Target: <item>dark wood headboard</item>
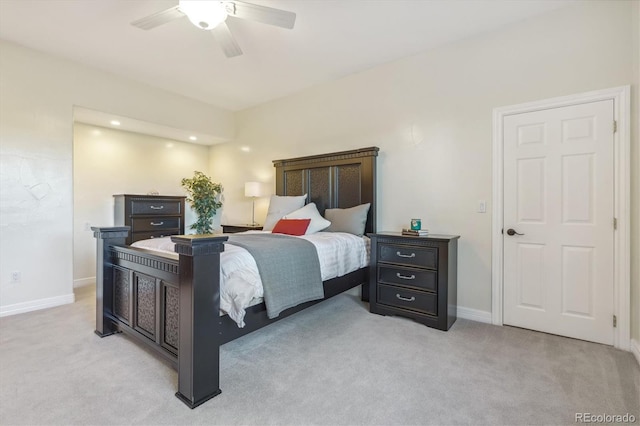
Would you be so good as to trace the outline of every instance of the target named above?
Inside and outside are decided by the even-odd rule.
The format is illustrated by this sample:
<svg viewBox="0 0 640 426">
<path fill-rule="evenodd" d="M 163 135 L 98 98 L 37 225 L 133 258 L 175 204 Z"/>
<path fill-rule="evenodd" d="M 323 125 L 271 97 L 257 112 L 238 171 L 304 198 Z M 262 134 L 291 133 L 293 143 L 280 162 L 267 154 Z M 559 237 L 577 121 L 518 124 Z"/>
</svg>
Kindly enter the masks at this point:
<svg viewBox="0 0 640 426">
<path fill-rule="evenodd" d="M 366 224 L 365 233 L 376 232 L 376 159 L 379 150 L 378 146 L 360 149 L 303 157 L 273 161 L 276 171 L 276 194 L 293 196 L 307 194 L 307 203 L 314 202 L 322 216 L 326 208 L 349 208 L 365 203 L 371 203 Z"/>
</svg>

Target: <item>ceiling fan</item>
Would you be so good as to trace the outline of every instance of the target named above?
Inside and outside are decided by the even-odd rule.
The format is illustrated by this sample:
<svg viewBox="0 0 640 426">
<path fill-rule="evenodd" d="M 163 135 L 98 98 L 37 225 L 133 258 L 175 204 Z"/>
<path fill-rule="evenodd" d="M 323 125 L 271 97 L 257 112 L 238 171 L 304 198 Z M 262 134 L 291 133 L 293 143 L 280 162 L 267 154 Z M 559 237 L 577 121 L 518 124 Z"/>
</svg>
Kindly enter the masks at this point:
<svg viewBox="0 0 640 426">
<path fill-rule="evenodd" d="M 221 46 L 226 56 L 231 57 L 242 55 L 242 51 L 237 43 L 225 21 L 228 16 L 250 20 L 289 29 L 294 27 L 296 17 L 295 13 L 264 6 L 238 1 L 196 0 L 179 0 L 178 5 L 132 22 L 130 24 L 144 30 L 149 30 L 166 23 L 187 16 L 194 25 L 203 30 L 210 30 Z"/>
</svg>

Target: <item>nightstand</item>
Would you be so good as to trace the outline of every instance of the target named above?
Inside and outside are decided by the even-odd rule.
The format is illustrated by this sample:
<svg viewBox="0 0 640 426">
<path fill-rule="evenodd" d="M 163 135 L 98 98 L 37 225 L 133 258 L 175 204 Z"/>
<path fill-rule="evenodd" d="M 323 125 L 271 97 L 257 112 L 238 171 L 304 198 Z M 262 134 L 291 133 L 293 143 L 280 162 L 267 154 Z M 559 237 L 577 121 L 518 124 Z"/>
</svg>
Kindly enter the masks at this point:
<svg viewBox="0 0 640 426">
<path fill-rule="evenodd" d="M 457 319 L 457 242 L 460 236 L 446 235 L 408 236 L 391 232 L 368 234 L 371 239 L 370 288 L 370 312 L 383 315 L 396 315 L 410 318 L 427 326 L 447 331 Z"/>
<path fill-rule="evenodd" d="M 221 225 L 223 230 L 223 233 L 227 234 L 234 233 L 243 232 L 251 230 L 261 230 L 264 228 L 260 225 L 250 225 L 246 224 L 248 225 Z"/>
</svg>

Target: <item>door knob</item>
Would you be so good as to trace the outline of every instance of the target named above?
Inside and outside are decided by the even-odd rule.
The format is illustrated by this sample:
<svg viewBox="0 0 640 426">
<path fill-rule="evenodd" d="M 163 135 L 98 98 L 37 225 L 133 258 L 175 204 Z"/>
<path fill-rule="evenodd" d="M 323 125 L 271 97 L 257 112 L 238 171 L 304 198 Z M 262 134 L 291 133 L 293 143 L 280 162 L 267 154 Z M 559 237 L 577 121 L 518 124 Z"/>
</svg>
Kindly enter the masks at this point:
<svg viewBox="0 0 640 426">
<path fill-rule="evenodd" d="M 519 233 L 514 230 L 514 229 L 511 228 L 507 230 L 507 234 L 510 236 L 517 235 L 524 235 L 523 233 Z"/>
</svg>

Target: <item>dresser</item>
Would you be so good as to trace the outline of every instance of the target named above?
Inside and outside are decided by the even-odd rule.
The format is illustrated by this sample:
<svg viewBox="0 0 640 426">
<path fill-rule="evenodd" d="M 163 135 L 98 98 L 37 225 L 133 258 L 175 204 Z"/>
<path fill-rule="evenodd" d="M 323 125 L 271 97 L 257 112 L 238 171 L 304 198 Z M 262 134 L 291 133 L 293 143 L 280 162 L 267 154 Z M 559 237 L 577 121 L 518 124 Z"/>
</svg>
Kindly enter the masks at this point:
<svg viewBox="0 0 640 426">
<path fill-rule="evenodd" d="M 114 196 L 115 205 L 114 216 L 114 226 L 131 226 L 131 231 L 125 243 L 130 245 L 135 241 L 172 235 L 179 235 L 184 234 L 184 221 L 185 197 L 181 196 L 141 195 L 119 194 Z"/>
<path fill-rule="evenodd" d="M 368 235 L 371 239 L 371 253 L 369 293 L 370 312 L 383 315 L 396 315 L 406 317 L 428 326 L 447 331 L 457 319 L 457 242 L 460 236 L 450 235 L 406 236 L 400 233 L 382 232 Z"/>
<path fill-rule="evenodd" d="M 227 234 L 234 233 L 243 232 L 253 230 L 261 230 L 264 228 L 260 225 L 252 225 L 246 224 L 248 225 L 221 225 L 222 227 L 223 233 Z"/>
</svg>

